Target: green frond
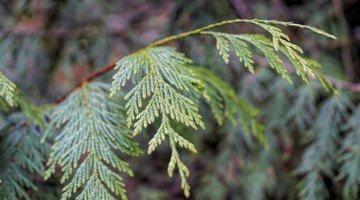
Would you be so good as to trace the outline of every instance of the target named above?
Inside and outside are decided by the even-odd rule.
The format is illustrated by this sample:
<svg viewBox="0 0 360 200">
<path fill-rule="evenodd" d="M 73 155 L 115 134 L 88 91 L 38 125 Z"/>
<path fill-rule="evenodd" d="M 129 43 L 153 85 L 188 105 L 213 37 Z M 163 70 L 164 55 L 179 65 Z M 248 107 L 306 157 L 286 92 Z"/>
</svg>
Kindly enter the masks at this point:
<svg viewBox="0 0 360 200">
<path fill-rule="evenodd" d="M 41 126 L 44 127 L 44 123 L 41 114 L 41 110 L 30 102 L 21 92 L 17 91 L 16 92 L 16 87 L 14 83 L 7 79 L 4 74 L 0 72 L 0 106 L 1 106 L 7 110 L 8 110 L 8 106 L 19 106 L 22 111 L 28 118 L 28 119 Z"/>
<path fill-rule="evenodd" d="M 214 36 L 216 39 L 216 47 L 219 51 L 219 53 L 222 57 L 225 63 L 227 64 L 229 63 L 229 59 L 230 55 L 229 56 L 230 51 L 229 46 L 229 42 L 226 38 L 221 35 L 214 35 Z"/>
<path fill-rule="evenodd" d="M 230 43 L 231 45 L 235 51 L 236 55 L 241 63 L 243 63 L 246 68 L 252 73 L 254 73 L 254 64 L 252 52 L 246 43 L 236 38 L 234 35 L 222 33 L 208 32 L 210 34 L 216 39 L 216 46 L 219 51 L 219 52 L 226 64 L 229 62 L 230 52 Z"/>
<path fill-rule="evenodd" d="M 8 105 L 13 106 L 17 103 L 14 100 L 14 95 L 16 87 L 14 83 L 9 80 L 1 71 L 0 73 L 0 98 L 4 98 L 3 99 Z"/>
<path fill-rule="evenodd" d="M 189 196 L 189 186 L 185 178 L 189 175 L 187 168 L 181 160 L 177 151 L 177 146 L 185 148 L 193 152 L 196 152 L 195 146 L 175 131 L 172 127 L 171 120 L 176 121 L 186 126 L 196 129 L 200 127 L 205 129 L 198 107 L 192 99 L 187 96 L 194 84 L 200 82 L 192 74 L 186 66 L 192 62 L 182 54 L 169 47 L 157 47 L 142 50 L 124 58 L 117 63 L 116 69 L 118 70 L 114 77 L 111 93 L 112 96 L 125 85 L 126 81 L 131 78 L 133 74 L 141 73 L 141 77 L 137 84 L 125 95 L 127 112 L 127 123 L 129 127 L 133 126 L 134 130 L 133 134 L 136 135 L 149 125 L 154 123 L 157 118 L 161 118 L 161 124 L 154 136 L 149 142 L 148 153 L 153 152 L 166 138 L 169 142 L 172 150 L 172 154 L 169 165 L 169 175 L 171 175 L 176 166 L 178 167 L 185 195 Z"/>
<path fill-rule="evenodd" d="M 35 194 L 39 189 L 37 184 L 35 186 L 33 178 L 35 174 L 41 176 L 43 175 L 44 169 L 43 163 L 45 162 L 45 157 L 47 153 L 48 144 L 40 144 L 40 133 L 36 129 L 23 115 L 16 113 L 17 114 L 12 114 L 7 123 L 0 131 L 0 197 L 4 200 L 24 199 L 28 200 L 32 199 L 31 194 L 27 191 L 34 191 Z"/>
<path fill-rule="evenodd" d="M 262 20 L 256 19 L 253 21 L 264 24 L 279 25 L 286 26 L 295 27 L 303 29 L 306 29 L 323 36 L 333 39 L 337 39 L 337 37 L 333 35 L 321 30 L 314 27 L 308 25 L 304 25 L 291 22 L 286 22 L 274 20 Z"/>
<path fill-rule="evenodd" d="M 263 53 L 269 64 L 271 68 L 274 68 L 278 73 L 282 75 L 282 77 L 291 83 L 292 81 L 290 77 L 289 73 L 284 65 L 282 60 L 278 54 L 276 53 L 276 49 L 272 43 L 269 44 L 269 39 L 264 36 L 260 35 L 249 35 L 245 34 L 239 35 L 223 33 L 207 32 L 207 33 L 219 38 L 218 34 L 229 40 L 235 50 L 236 54 L 239 58 L 239 60 L 244 60 L 244 64 L 248 68 L 250 72 L 254 72 L 253 61 L 251 53 L 251 49 L 243 52 L 238 48 L 243 48 L 248 49 L 248 48 L 245 42 L 251 44 L 256 47 L 259 51 Z"/>
<path fill-rule="evenodd" d="M 306 131 L 308 126 L 311 125 L 313 120 L 314 120 L 316 112 L 316 99 L 317 95 L 316 91 L 313 87 L 304 85 L 299 88 L 296 93 L 295 99 L 292 107 L 287 112 L 285 119 L 287 120 L 283 121 L 287 124 L 292 122 L 293 121 L 301 131 L 305 132 Z"/>
<path fill-rule="evenodd" d="M 325 199 L 329 194 L 326 187 L 323 175 L 334 176 L 332 169 L 333 169 L 337 161 L 336 153 L 337 146 L 337 142 L 340 136 L 341 128 L 343 124 L 343 120 L 347 117 L 352 106 L 351 98 L 344 93 L 339 96 L 334 96 L 326 100 L 322 106 L 315 123 L 313 130 L 316 134 L 314 134 L 316 137 L 314 141 L 306 150 L 301 163 L 296 171 L 301 174 L 305 174 L 298 185 L 300 190 L 299 195 L 299 199 Z"/>
<path fill-rule="evenodd" d="M 209 34 L 213 36 L 217 39 L 217 46 L 221 46 L 221 44 L 226 44 L 231 43 L 233 48 L 235 49 L 236 54 L 239 59 L 250 72 L 254 72 L 253 62 L 251 50 L 249 50 L 246 43 L 251 44 L 263 54 L 267 60 L 271 68 L 273 68 L 286 80 L 291 83 L 292 83 L 289 70 L 284 64 L 285 63 L 277 52 L 280 52 L 285 55 L 294 67 L 297 75 L 302 78 L 303 82 L 309 83 L 309 78 L 317 78 L 320 82 L 326 91 L 331 91 L 338 95 L 338 93 L 331 83 L 317 70 L 322 66 L 315 61 L 302 56 L 302 49 L 298 46 L 290 42 L 290 39 L 279 29 L 275 27 L 270 27 L 267 25 L 255 23 L 269 31 L 273 37 L 273 41 L 272 41 L 264 35 L 256 34 L 239 34 L 241 35 L 212 32 L 204 32 L 204 34 Z M 229 51 L 226 51 L 227 55 L 225 57 L 229 57 Z M 222 38 L 220 43 L 218 38 Z"/>
<path fill-rule="evenodd" d="M 303 50 L 298 46 L 290 41 L 290 37 L 279 28 L 274 25 L 291 26 L 306 29 L 333 39 L 337 38 L 332 35 L 313 27 L 289 22 L 284 22 L 272 20 L 261 20 L 253 19 L 255 20 L 234 21 L 233 23 L 245 22 L 253 24 L 260 27 L 269 33 L 273 37 L 270 39 L 264 35 L 254 34 L 231 34 L 207 31 L 202 31 L 199 33 L 212 35 L 216 40 L 216 46 L 225 63 L 229 63 L 230 51 L 229 49 L 230 43 L 239 59 L 249 71 L 253 73 L 254 69 L 252 55 L 252 51 L 248 49 L 247 43 L 251 44 L 264 54 L 270 66 L 276 70 L 283 78 L 292 83 L 288 70 L 284 65 L 282 58 L 276 53 L 279 51 L 285 55 L 293 65 L 297 75 L 301 77 L 306 83 L 309 83 L 309 78 L 317 77 L 326 90 L 330 90 L 337 93 L 330 82 L 319 72 L 315 68 L 321 67 L 313 61 L 302 56 Z"/>
<path fill-rule="evenodd" d="M 349 130 L 348 134 L 342 142 L 342 146 L 340 152 L 340 156 L 339 160 L 342 164 L 340 170 L 339 178 L 344 178 L 344 182 L 343 198 L 346 200 L 355 199 L 359 199 L 359 193 L 360 177 L 356 175 L 360 174 L 360 122 L 359 124 L 360 118 L 360 107 L 355 110 L 355 111 L 348 121 L 345 125 L 344 129 Z"/>
<path fill-rule="evenodd" d="M 76 199 L 93 199 L 97 198 L 111 200 L 116 199 L 113 195 L 119 196 L 123 199 L 127 199 L 123 178 L 116 173 L 120 171 L 132 176 L 132 171 L 127 163 L 118 157 L 116 150 L 129 155 L 139 155 L 142 151 L 138 148 L 138 144 L 132 140 L 131 133 L 123 123 L 125 119 L 123 106 L 119 102 L 119 95 L 110 99 L 106 93 L 108 86 L 100 83 L 90 83 L 92 84 L 83 85 L 82 88 L 75 92 L 65 101 L 54 110 L 51 116 L 51 123 L 47 131 L 55 131 L 56 128 L 60 128 L 60 132 L 56 137 L 48 163 L 48 168 L 45 174 L 46 179 L 50 177 L 55 171 L 57 164 L 61 167 L 63 174 L 61 180 L 65 185 L 62 191 L 62 200 L 69 199 L 76 195 Z M 70 115 L 68 111 L 72 111 Z"/>
<path fill-rule="evenodd" d="M 215 200 L 221 200 L 226 199 L 226 188 L 222 183 L 222 182 L 219 177 L 217 177 L 215 173 L 211 173 L 211 174 L 206 175 L 202 178 L 201 183 L 198 188 L 196 192 L 196 199 L 201 200 L 206 200 L 210 199 Z"/>
<path fill-rule="evenodd" d="M 155 42 L 140 50 L 118 61 L 115 68 L 117 70 L 113 78 L 112 86 L 110 90 L 110 97 L 118 93 L 127 83 L 131 79 L 134 85 L 126 95 L 126 122 L 128 127 L 134 127 L 133 135 L 139 134 L 142 130 L 155 123 L 157 120 L 161 122 L 154 136 L 149 142 L 148 153 L 151 153 L 166 140 L 169 142 L 172 152 L 167 172 L 172 176 L 174 169 L 178 168 L 185 196 L 189 196 L 189 186 L 186 181 L 189 171 L 180 158 L 177 147 L 180 146 L 196 153 L 195 146 L 174 130 L 171 123 L 176 122 L 195 129 L 199 127 L 205 128 L 198 107 L 198 100 L 192 96 L 193 92 L 202 95 L 210 106 L 217 122 L 222 125 L 226 120 L 236 123 L 238 116 L 245 131 L 252 132 L 261 142 L 266 143 L 263 133 L 263 126 L 256 121 L 258 111 L 248 104 L 245 100 L 238 97 L 233 89 L 210 72 L 201 68 L 194 69 L 189 67 L 192 61 L 170 47 L 157 47 L 166 43 L 193 35 L 205 34 L 213 36 L 216 40 L 216 47 L 225 63 L 229 63 L 232 48 L 239 60 L 250 72 L 254 73 L 254 67 L 253 50 L 249 47 L 254 47 L 265 56 L 271 68 L 275 69 L 284 79 L 291 83 L 290 70 L 285 65 L 280 53 L 286 56 L 293 65 L 296 72 L 307 84 L 311 78 L 317 77 L 325 89 L 335 90 L 331 84 L 318 71 L 318 64 L 302 56 L 302 49 L 291 42 L 289 36 L 275 25 L 292 26 L 307 29 L 319 34 L 332 38 L 333 36 L 312 27 L 291 23 L 254 19 L 256 20 L 232 20 L 221 22 L 191 31 L 168 37 Z M 264 29 L 271 35 L 271 39 L 263 35 L 232 34 L 207 31 L 214 28 L 232 23 L 251 23 Z"/>
<path fill-rule="evenodd" d="M 168 166 L 168 174 L 171 178 L 173 175 L 173 173 L 176 167 L 178 168 L 179 173 L 181 181 L 181 188 L 183 189 L 184 193 L 185 196 L 188 197 L 190 196 L 190 186 L 188 183 L 186 178 L 190 175 L 190 172 L 186 165 L 181 161 L 180 156 L 177 150 L 177 145 L 179 142 L 174 134 L 169 134 L 169 140 L 170 146 L 172 151 L 170 160 Z M 191 150 L 191 147 L 187 147 L 190 148 Z"/>
<path fill-rule="evenodd" d="M 223 125 L 224 121 L 229 121 L 235 126 L 238 117 L 240 118 L 240 122 L 246 133 L 253 133 L 262 143 L 266 144 L 266 140 L 263 134 L 263 127 L 257 120 L 258 115 L 259 111 L 253 107 L 245 100 L 238 96 L 233 88 L 228 84 L 219 79 L 214 73 L 204 68 L 198 67 L 196 68 L 192 68 L 193 75 L 198 78 L 204 85 L 202 93 L 206 101 L 209 105 L 213 113 L 215 118 L 219 125 Z"/>
<path fill-rule="evenodd" d="M 275 187 L 276 183 L 277 176 L 274 170 L 274 156 L 276 149 L 272 142 L 265 151 L 260 152 L 256 157 L 251 160 L 248 160 L 247 167 L 243 169 L 244 171 L 244 178 L 243 182 L 245 191 L 244 190 L 244 195 L 246 199 L 253 200 L 261 200 L 266 199 L 266 195 L 267 191 L 271 191 Z"/>
<path fill-rule="evenodd" d="M 14 101 L 15 99 L 16 103 L 26 117 L 34 123 L 41 126 L 41 127 L 45 127 L 45 123 L 42 116 L 42 109 L 39 107 L 31 103 L 24 95 L 20 93 L 15 96 L 14 97 Z"/>
<path fill-rule="evenodd" d="M 165 140 L 167 136 L 172 139 L 174 143 L 178 144 L 181 147 L 189 150 L 193 152 L 194 153 L 198 152 L 197 151 L 194 145 L 179 134 L 171 127 L 170 121 L 168 117 L 164 116 L 161 123 L 159 128 L 152 139 L 149 141 L 148 154 L 151 154 L 155 149 L 158 146 Z"/>
<path fill-rule="evenodd" d="M 257 200 L 266 199 L 265 197 L 266 191 L 268 191 L 273 187 L 275 183 L 275 179 L 274 175 L 268 173 L 273 169 L 270 167 L 266 168 L 262 168 L 254 164 L 246 173 L 247 174 L 245 178 L 246 183 L 245 187 L 246 193 L 245 192 L 246 199 L 251 200 Z"/>
</svg>

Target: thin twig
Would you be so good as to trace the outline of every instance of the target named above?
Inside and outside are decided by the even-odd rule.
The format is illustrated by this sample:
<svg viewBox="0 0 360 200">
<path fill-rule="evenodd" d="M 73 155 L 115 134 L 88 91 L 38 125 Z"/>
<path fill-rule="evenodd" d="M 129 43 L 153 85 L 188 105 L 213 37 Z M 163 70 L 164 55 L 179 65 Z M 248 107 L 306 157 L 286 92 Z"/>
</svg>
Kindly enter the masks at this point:
<svg viewBox="0 0 360 200">
<path fill-rule="evenodd" d="M 138 50 L 136 51 L 140 51 L 144 49 L 162 45 L 170 42 L 176 40 L 191 36 L 200 34 L 205 31 L 216 28 L 222 26 L 230 24 L 248 22 L 251 20 L 243 19 L 236 19 L 234 20 L 228 20 L 213 24 L 200 28 L 190 31 L 186 32 L 176 35 L 164 38 L 149 44 L 145 47 Z M 81 87 L 84 83 L 89 82 L 98 77 L 115 68 L 116 64 L 115 62 L 105 66 L 97 71 L 96 71 L 88 77 L 84 79 L 79 83 L 75 86 L 68 92 L 53 103 L 59 104 L 64 100 L 65 100 L 67 96 L 68 96 L 74 91 Z"/>
<path fill-rule="evenodd" d="M 353 81 L 354 79 L 354 74 L 355 66 L 352 59 L 351 53 L 348 47 L 344 46 L 341 46 L 341 56 L 343 63 L 345 67 L 345 74 L 348 81 Z M 343 4 L 341 0 L 332 0 L 332 3 L 334 8 L 335 16 L 338 18 L 339 22 L 344 21 L 345 21 L 345 16 L 343 8 Z"/>
<path fill-rule="evenodd" d="M 86 78 L 84 79 L 69 91 L 64 95 L 55 101 L 54 103 L 58 104 L 65 100 L 67 96 L 68 96 L 74 91 L 81 87 L 84 83 L 89 82 L 98 77 L 113 69 L 115 67 L 116 63 L 117 62 L 113 62 L 113 63 L 107 65 L 100 69 L 96 71 L 92 74 Z"/>
<path fill-rule="evenodd" d="M 344 89 L 356 92 L 360 92 L 360 84 L 356 83 L 355 83 L 344 81 L 339 80 L 326 76 L 326 77 L 336 88 L 340 89 Z"/>
<path fill-rule="evenodd" d="M 216 28 L 222 26 L 237 23 L 251 22 L 251 20 L 243 19 L 237 19 L 233 20 L 230 20 L 224 21 L 193 30 L 176 35 L 164 38 L 156 41 L 136 51 L 140 51 L 144 49 L 162 45 L 176 40 L 185 38 L 194 35 L 199 35 L 203 33 L 208 30 Z M 84 79 L 78 84 L 74 87 L 68 92 L 57 100 L 54 102 L 57 104 L 62 102 L 68 96 L 74 91 L 81 87 L 84 84 L 91 81 L 96 78 L 115 68 L 116 64 L 115 62 L 105 66 L 97 71 L 96 71 L 88 77 Z M 333 78 L 334 85 L 339 87 L 340 88 L 344 88 L 349 89 L 355 91 L 360 91 L 360 86 L 355 85 L 352 83 L 336 81 Z M 307 28 L 307 26 L 295 24 L 291 25 L 294 26 L 300 27 L 304 28 Z"/>
</svg>

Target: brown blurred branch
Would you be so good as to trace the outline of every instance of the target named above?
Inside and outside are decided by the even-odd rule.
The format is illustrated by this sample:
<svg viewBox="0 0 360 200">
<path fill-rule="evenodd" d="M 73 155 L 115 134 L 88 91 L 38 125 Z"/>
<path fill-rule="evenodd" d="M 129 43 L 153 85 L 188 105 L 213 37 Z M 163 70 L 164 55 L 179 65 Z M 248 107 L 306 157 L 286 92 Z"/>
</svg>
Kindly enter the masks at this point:
<svg viewBox="0 0 360 200">
<path fill-rule="evenodd" d="M 353 44 L 353 43 L 358 42 L 360 41 L 359 38 L 353 38 L 350 36 L 347 37 L 339 38 L 336 40 L 329 41 L 329 42 L 324 45 L 321 46 L 323 47 L 332 50 L 332 49 L 341 48 L 349 48 L 347 47 Z"/>
<path fill-rule="evenodd" d="M 232 5 L 236 15 L 240 18 L 251 18 L 251 10 L 250 12 L 249 8 L 244 0 L 230 0 L 230 4 Z"/>
<path fill-rule="evenodd" d="M 93 31 L 89 31 L 89 30 L 84 28 L 82 29 L 71 29 L 73 30 L 65 29 L 57 29 L 45 30 L 29 28 L 23 28 L 20 30 L 0 30 L 0 34 L 4 36 L 27 37 L 37 36 L 38 37 L 43 36 L 49 38 L 53 38 L 57 39 L 64 38 L 70 38 L 79 37 L 85 35 L 89 35 L 89 32 L 92 32 L 91 34 L 95 36 L 99 36 L 94 34 Z M 106 31 L 106 33 L 108 33 L 111 35 L 123 35 L 124 31 L 125 30 L 111 30 L 111 29 Z"/>
<path fill-rule="evenodd" d="M 65 100 L 67 96 L 68 96 L 74 91 L 81 87 L 84 84 L 91 81 L 100 76 L 111 70 L 115 67 L 116 63 L 117 62 L 113 62 L 113 63 L 107 65 L 103 67 L 96 71 L 92 74 L 86 78 L 84 79 L 64 95 L 55 101 L 56 104 L 60 103 L 64 100 Z"/>
<path fill-rule="evenodd" d="M 114 62 L 112 63 L 107 65 L 101 68 L 97 71 L 96 71 L 92 74 L 83 80 L 78 84 L 75 86 L 68 92 L 57 100 L 55 102 L 56 104 L 60 103 L 68 97 L 71 93 L 79 88 L 85 83 L 89 82 L 102 75 L 116 67 L 116 62 Z M 355 83 L 338 80 L 328 76 L 325 77 L 337 88 L 340 89 L 345 89 L 356 92 L 360 92 L 360 85 L 359 83 Z"/>
<path fill-rule="evenodd" d="M 345 72 L 347 80 L 352 81 L 354 80 L 354 76 L 355 66 L 352 59 L 350 49 L 346 47 L 342 46 L 341 47 L 341 55 L 343 63 L 345 68 Z M 344 10 L 343 9 L 343 4 L 341 0 L 332 0 L 332 2 L 334 9 L 335 16 L 337 17 L 339 21 L 346 21 L 345 18 Z"/>
<path fill-rule="evenodd" d="M 90 28 L 92 27 L 84 28 L 71 29 L 63 28 L 54 28 L 46 29 L 45 26 L 46 23 L 45 14 L 36 17 L 31 19 L 25 19 L 21 21 L 12 29 L 4 29 L 0 30 L 0 36 L 17 36 L 22 37 L 43 36 L 49 38 L 68 38 L 79 37 L 85 35 L 90 35 L 98 36 L 97 32 L 98 33 L 103 33 L 105 32 L 111 35 L 118 36 L 124 35 L 127 29 L 129 24 L 135 19 L 142 17 L 146 17 L 143 13 L 150 13 L 151 7 L 147 4 L 141 4 L 135 6 L 131 9 L 118 15 L 111 15 L 104 21 L 104 25 L 101 28 L 101 32 Z M 38 10 L 41 8 L 37 8 L 37 14 L 38 13 L 44 13 L 39 11 Z"/>
<path fill-rule="evenodd" d="M 279 12 L 280 16 L 288 20 L 291 20 L 292 22 L 293 19 L 291 15 L 291 13 L 287 7 L 286 6 L 284 2 L 285 1 L 279 0 L 272 0 L 272 2 L 274 5 L 277 11 Z"/>
<path fill-rule="evenodd" d="M 359 83 L 355 83 L 344 81 L 339 80 L 326 76 L 326 77 L 336 88 L 340 89 L 344 89 L 356 92 L 360 92 L 360 85 Z"/>
</svg>

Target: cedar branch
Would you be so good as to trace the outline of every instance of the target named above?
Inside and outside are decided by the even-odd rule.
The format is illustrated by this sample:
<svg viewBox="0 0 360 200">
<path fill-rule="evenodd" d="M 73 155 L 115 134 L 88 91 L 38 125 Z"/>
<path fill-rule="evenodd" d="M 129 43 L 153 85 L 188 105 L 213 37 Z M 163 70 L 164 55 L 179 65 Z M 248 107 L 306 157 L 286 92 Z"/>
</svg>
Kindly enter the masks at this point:
<svg viewBox="0 0 360 200">
<path fill-rule="evenodd" d="M 143 49 L 149 48 L 162 45 L 170 42 L 188 37 L 193 35 L 197 35 L 201 34 L 206 31 L 212 29 L 222 26 L 231 24 L 248 22 L 252 23 L 252 21 L 247 19 L 236 19 L 224 21 L 206 26 L 190 31 L 167 37 L 164 38 L 151 43 L 143 48 L 136 51 L 140 51 Z M 56 105 L 60 103 L 68 97 L 71 93 L 79 88 L 84 84 L 93 80 L 98 77 L 115 68 L 117 62 L 113 62 L 96 71 L 88 77 L 84 79 L 65 94 L 55 101 Z M 360 84 L 353 83 L 336 80 L 331 78 L 330 81 L 332 83 L 338 88 L 343 89 L 347 89 L 353 91 L 360 92 Z M 294 24 L 290 26 L 294 26 L 308 29 L 308 27 L 302 25 Z M 336 37 L 330 35 L 331 39 Z"/>
</svg>

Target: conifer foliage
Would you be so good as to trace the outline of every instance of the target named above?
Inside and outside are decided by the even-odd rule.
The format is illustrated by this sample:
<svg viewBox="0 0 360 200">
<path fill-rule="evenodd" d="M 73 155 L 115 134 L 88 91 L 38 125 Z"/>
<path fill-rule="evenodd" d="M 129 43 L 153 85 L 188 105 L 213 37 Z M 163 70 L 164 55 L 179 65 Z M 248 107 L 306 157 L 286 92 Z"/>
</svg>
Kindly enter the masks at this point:
<svg viewBox="0 0 360 200">
<path fill-rule="evenodd" d="M 329 195 L 326 190 L 325 181 L 321 174 L 332 176 L 333 174 L 332 170 L 337 162 L 336 156 L 337 154 L 336 149 L 338 138 L 339 140 L 343 120 L 348 116 L 348 110 L 352 107 L 351 99 L 345 93 L 340 96 L 335 96 L 327 100 L 323 105 L 318 115 L 318 119 L 315 123 L 312 131 L 317 133 L 314 141 L 304 154 L 303 161 L 296 171 L 299 173 L 303 173 L 306 175 L 299 184 L 302 189 L 299 194 L 300 199 L 326 199 Z"/>
<path fill-rule="evenodd" d="M 301 77 L 304 82 L 309 83 L 309 78 L 318 78 L 325 89 L 335 91 L 331 83 L 323 77 L 323 75 L 316 70 L 321 66 L 317 62 L 302 56 L 303 50 L 295 44 L 291 43 L 289 36 L 285 34 L 282 30 L 273 25 L 293 26 L 307 29 L 330 38 L 335 39 L 335 37 L 327 33 L 312 27 L 298 24 L 267 20 L 251 20 L 246 22 L 252 23 L 266 30 L 272 37 L 272 39 L 260 34 L 240 34 L 242 35 L 212 32 L 201 32 L 204 34 L 209 34 L 216 38 L 216 46 L 225 63 L 229 63 L 230 51 L 230 45 L 234 48 L 236 55 L 239 59 L 250 72 L 254 73 L 254 68 L 253 63 L 252 52 L 248 47 L 247 43 L 252 45 L 258 49 L 266 58 L 271 68 L 275 69 L 284 79 L 291 83 L 292 83 L 288 70 L 285 66 L 281 58 L 277 52 L 279 51 L 285 55 L 290 61 L 295 69 L 297 75 Z"/>
<path fill-rule="evenodd" d="M 15 84 L 10 81 L 4 74 L 0 72 L 0 104 L 5 107 L 8 105 L 13 106 L 15 103 L 14 98 L 15 88 L 16 88 Z"/>
<path fill-rule="evenodd" d="M 126 156 L 139 156 L 142 152 L 137 143 L 133 138 L 150 126 L 156 128 L 148 144 L 147 153 L 151 154 L 160 144 L 166 143 L 170 146 L 171 152 L 167 170 L 170 178 L 177 168 L 181 181 L 181 187 L 186 197 L 190 196 L 190 186 L 187 179 L 190 175 L 190 171 L 180 156 L 180 149 L 183 148 L 193 153 L 197 152 L 196 146 L 175 127 L 181 125 L 194 131 L 206 128 L 200 110 L 201 103 L 205 102 L 210 108 L 218 125 L 224 125 L 227 121 L 240 126 L 248 133 L 252 133 L 266 148 L 269 144 L 263 133 L 264 127 L 258 120 L 259 111 L 244 99 L 238 96 L 233 88 L 208 69 L 192 65 L 193 61 L 175 49 L 164 45 L 169 42 L 191 36 L 213 36 L 216 40 L 216 47 L 225 63 L 229 63 L 232 49 L 240 62 L 252 73 L 256 71 L 254 59 L 255 54 L 263 55 L 273 69 L 289 82 L 292 82 L 290 70 L 284 64 L 283 55 L 291 62 L 297 75 L 308 84 L 314 77 L 318 79 L 326 90 L 336 91 L 319 71 L 319 64 L 304 57 L 302 49 L 291 42 L 289 37 L 277 26 L 299 27 L 332 38 L 333 36 L 315 28 L 298 24 L 267 20 L 228 20 L 159 40 L 123 58 L 116 63 L 115 70 L 111 87 L 101 82 L 88 83 L 86 80 L 63 101 L 52 109 L 43 142 L 55 137 L 44 177 L 48 180 L 60 167 L 61 171 L 60 181 L 63 185 L 61 200 L 72 199 L 84 200 L 97 199 L 111 200 L 120 198 L 127 199 L 123 174 L 133 176 L 132 168 L 126 161 Z M 234 34 L 208 31 L 221 26 L 239 23 L 251 23 L 265 30 L 271 37 L 259 34 Z M 15 101 L 13 100 L 15 85 L 0 73 L 0 95 L 7 104 L 14 105 Z M 25 178 L 9 177 L 9 182 L 13 183 L 14 187 L 9 194 L 27 198 L 22 187 L 36 187 Z M 44 161 L 40 155 L 35 166 L 23 164 L 28 170 L 42 173 L 43 168 L 37 165 Z M 344 158 L 344 168 L 343 173 L 345 177 L 351 162 Z M 353 195 L 355 189 L 349 187 L 347 195 Z M 21 107 L 25 114 L 33 110 Z M 40 154 L 40 150 L 34 150 L 33 154 Z M 324 150 L 324 156 L 328 156 L 328 152 Z M 308 172 L 305 166 L 302 172 Z M 37 115 L 38 122 L 42 116 Z M 307 182 L 308 174 L 303 182 Z M 351 182 L 359 183 L 357 179 Z M 304 190 L 302 194 L 309 195 Z M 265 182 L 266 177 L 262 176 Z"/>
<path fill-rule="evenodd" d="M 42 192 L 36 183 L 34 183 L 31 177 L 35 174 L 40 177 L 44 172 L 44 167 L 43 162 L 45 162 L 48 151 L 48 144 L 40 144 L 41 132 L 27 119 L 21 113 L 16 113 L 11 115 L 6 123 L 3 127 L 0 127 L 0 151 L 0 189 L 1 199 L 8 200 L 13 200 L 19 198 L 30 200 L 30 198 L 26 190 L 31 189 L 40 193 Z"/>
<path fill-rule="evenodd" d="M 354 174 L 359 174 L 360 172 L 360 112 L 360 108 L 357 108 L 354 112 L 345 126 L 342 126 L 342 129 L 348 130 L 349 134 L 343 140 L 339 154 L 341 155 L 338 160 L 341 164 L 339 179 L 340 178 L 345 180 L 343 195 L 344 199 L 359 199 L 359 194 L 360 176 L 354 176 Z"/>
<path fill-rule="evenodd" d="M 204 71 L 198 71 L 197 76 L 188 66 L 193 62 L 182 54 L 169 47 L 159 46 L 175 39 L 180 39 L 192 35 L 211 35 L 216 38 L 216 46 L 225 63 L 229 63 L 231 43 L 239 59 L 250 72 L 254 72 L 252 53 L 247 44 L 251 44 L 262 51 L 271 66 L 285 79 L 291 83 L 290 75 L 276 51 L 281 50 L 292 62 L 298 75 L 308 84 L 310 78 L 318 78 L 326 90 L 333 89 L 332 85 L 314 68 L 314 62 L 302 57 L 302 49 L 290 41 L 289 37 L 274 25 L 294 26 L 308 29 L 331 38 L 335 37 L 312 27 L 291 23 L 284 23 L 276 21 L 256 20 L 233 20 L 222 22 L 155 42 L 144 48 L 120 60 L 115 67 L 117 71 L 114 76 L 110 95 L 116 94 L 127 82 L 132 77 L 136 84 L 125 96 L 127 112 L 127 123 L 128 127 L 134 126 L 134 135 L 138 134 L 142 129 L 155 122 L 156 118 L 161 118 L 161 123 L 156 133 L 149 142 L 148 153 L 150 153 L 167 138 L 172 152 L 168 168 L 168 174 L 172 177 L 174 169 L 178 168 L 182 183 L 181 186 L 184 191 L 185 196 L 189 196 L 189 186 L 185 178 L 189 175 L 189 170 L 180 159 L 177 146 L 196 152 L 195 146 L 174 130 L 171 125 L 171 119 L 195 129 L 199 127 L 205 128 L 198 107 L 188 94 L 190 90 L 197 91 L 206 85 L 208 90 L 206 98 L 210 105 L 218 122 L 221 124 L 223 120 L 222 114 L 234 121 L 234 113 L 241 112 L 242 122 L 246 130 L 250 130 L 265 142 L 264 137 L 260 136 L 261 126 L 254 121 L 256 113 L 248 103 L 235 95 L 232 88 L 223 83 L 210 73 Z M 239 35 L 206 31 L 219 26 L 234 23 L 252 23 L 268 31 L 272 37 L 272 41 L 263 35 Z M 226 105 L 225 113 L 221 113 L 222 108 L 213 99 L 219 99 L 219 91 Z M 208 91 L 215 86 L 216 90 Z M 203 78 L 203 80 L 196 78 L 199 76 Z M 243 117 L 249 114 L 249 118 Z"/>
<path fill-rule="evenodd" d="M 144 73 L 142 78 L 133 89 L 129 91 L 125 97 L 127 101 L 127 120 L 128 126 L 134 125 L 134 135 L 137 135 L 142 129 L 155 122 L 156 118 L 161 117 L 161 123 L 153 138 L 149 142 L 148 153 L 153 152 L 157 146 L 161 144 L 166 138 L 169 142 L 172 152 L 168 168 L 169 177 L 173 175 L 174 167 L 178 167 L 185 195 L 189 197 L 189 186 L 185 178 L 189 175 L 189 170 L 181 160 L 178 153 L 177 146 L 185 148 L 195 153 L 196 151 L 195 146 L 175 131 L 171 124 L 171 119 L 197 130 L 198 127 L 205 128 L 204 122 L 202 120 L 198 107 L 193 100 L 185 95 L 193 88 L 192 84 L 196 84 L 200 82 L 192 75 L 190 70 L 186 66 L 192 62 L 183 55 L 168 47 L 153 47 L 155 48 L 146 49 L 122 59 L 117 65 L 118 72 L 114 76 L 113 86 L 111 90 L 111 95 L 115 94 L 126 82 L 133 74 L 140 73 Z M 149 98 L 147 104 L 143 103 L 145 98 Z"/>
<path fill-rule="evenodd" d="M 234 89 L 227 83 L 219 79 L 214 73 L 209 70 L 205 68 L 198 67 L 192 70 L 194 74 L 204 85 L 203 89 L 201 93 L 204 98 L 206 103 L 209 105 L 214 117 L 219 125 L 224 125 L 224 121 L 228 121 L 234 126 L 238 125 L 237 120 L 239 119 L 241 125 L 247 134 L 251 133 L 256 137 L 264 144 L 267 142 L 263 134 L 263 130 L 264 128 L 262 124 L 258 122 L 257 118 L 259 113 L 259 111 L 248 103 L 246 100 L 237 95 Z"/>
<path fill-rule="evenodd" d="M 66 184 L 63 190 L 61 199 L 66 200 L 74 196 L 78 199 L 100 199 L 109 200 L 116 199 L 111 193 L 121 196 L 122 199 L 127 199 L 123 179 L 119 172 L 124 172 L 132 177 L 133 174 L 131 168 L 127 162 L 117 156 L 116 151 L 129 155 L 138 155 L 142 152 L 138 147 L 137 143 L 131 139 L 130 131 L 124 124 L 124 109 L 120 102 L 119 95 L 118 98 L 109 99 L 107 92 L 107 86 L 101 83 L 90 83 L 82 86 L 79 90 L 75 92 L 65 101 L 55 109 L 51 118 L 52 120 L 48 131 L 55 131 L 56 128 L 60 128 L 60 132 L 56 137 L 48 163 L 48 168 L 45 174 L 45 178 L 49 178 L 51 174 L 55 173 L 57 164 L 59 164 L 62 170 L 61 182 Z"/>
</svg>

